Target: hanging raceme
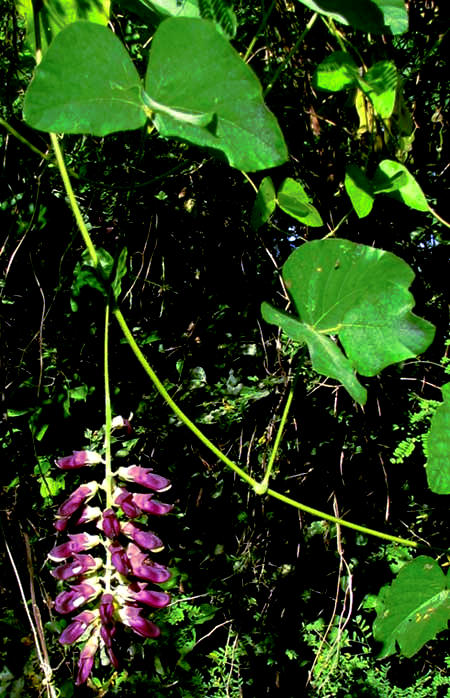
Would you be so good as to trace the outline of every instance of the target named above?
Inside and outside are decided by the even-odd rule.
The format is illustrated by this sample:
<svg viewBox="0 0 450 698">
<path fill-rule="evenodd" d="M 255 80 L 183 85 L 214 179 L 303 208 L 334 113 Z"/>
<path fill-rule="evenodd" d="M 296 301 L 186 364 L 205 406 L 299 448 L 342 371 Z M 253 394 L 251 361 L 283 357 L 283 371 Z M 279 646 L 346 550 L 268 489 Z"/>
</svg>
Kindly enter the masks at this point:
<svg viewBox="0 0 450 698">
<path fill-rule="evenodd" d="M 117 669 L 118 661 L 113 648 L 113 640 L 118 622 L 127 626 L 142 637 L 158 637 L 159 627 L 146 617 L 143 610 L 145 606 L 155 609 L 166 607 L 171 599 L 167 593 L 150 588 L 148 583 L 159 584 L 167 581 L 171 575 L 166 567 L 153 561 L 148 555 L 163 550 L 163 542 L 148 529 L 144 517 L 149 514 L 160 515 L 170 512 L 173 506 L 154 500 L 154 495 L 170 488 L 170 481 L 145 467 L 132 465 L 127 467 L 121 466 L 103 481 L 92 480 L 76 488 L 59 508 L 54 526 L 58 532 L 71 530 L 66 541 L 55 546 L 48 555 L 49 559 L 60 564 L 52 570 L 52 575 L 60 582 L 69 582 L 69 587 L 57 595 L 54 604 L 57 613 L 68 615 L 89 604 L 89 608 L 76 613 L 60 635 L 59 642 L 65 646 L 79 642 L 83 645 L 79 658 L 76 685 L 85 683 L 93 668 L 98 650 Z M 56 460 L 57 467 L 67 470 L 106 463 L 100 454 L 89 451 L 74 451 L 72 455 Z M 123 487 L 126 481 L 148 491 L 129 491 Z M 105 500 L 94 507 L 86 503 L 93 498 L 101 499 Z M 89 524 L 89 529 L 81 531 L 76 529 Z M 115 418 L 115 425 L 120 424 L 120 418 Z M 136 519 L 138 524 L 129 520 Z"/>
</svg>

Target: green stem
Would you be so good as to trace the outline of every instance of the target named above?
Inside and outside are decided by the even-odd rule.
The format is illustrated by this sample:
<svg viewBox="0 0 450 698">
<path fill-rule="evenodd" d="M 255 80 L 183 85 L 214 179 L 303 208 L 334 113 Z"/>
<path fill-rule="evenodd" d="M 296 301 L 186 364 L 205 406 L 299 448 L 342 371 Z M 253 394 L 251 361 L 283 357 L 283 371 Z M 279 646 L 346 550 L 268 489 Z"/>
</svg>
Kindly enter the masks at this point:
<svg viewBox="0 0 450 698">
<path fill-rule="evenodd" d="M 317 518 L 323 519 L 360 532 L 369 535 L 410 547 L 417 548 L 421 545 L 418 542 L 405 539 L 362 526 L 333 516 L 316 509 L 303 504 L 271 489 L 267 489 L 267 494 L 289 505 L 306 512 Z"/>
<path fill-rule="evenodd" d="M 87 227 L 83 219 L 77 202 L 73 190 L 62 153 L 57 136 L 53 133 L 50 133 L 50 136 L 57 162 L 66 192 L 79 229 L 83 238 L 84 242 L 89 253 L 93 264 L 96 267 L 98 263 L 98 256 L 89 234 Z"/>
<path fill-rule="evenodd" d="M 310 20 L 290 51 L 286 59 L 283 60 L 278 67 L 272 79 L 264 91 L 264 99 L 273 87 L 282 72 L 288 67 L 293 56 L 314 24 L 318 16 L 318 13 L 314 13 Z"/>
<path fill-rule="evenodd" d="M 429 212 L 441 223 L 448 228 L 450 228 L 450 223 L 445 220 L 435 211 L 429 206 Z"/>
<path fill-rule="evenodd" d="M 109 371 L 109 337 L 110 307 L 108 302 L 105 309 L 104 344 L 104 384 L 105 406 L 105 436 L 104 440 L 105 458 L 105 479 L 103 485 L 106 496 L 106 509 L 111 508 L 113 503 L 113 492 L 114 482 L 112 474 L 111 461 L 111 439 L 112 417 L 110 388 Z M 109 546 L 105 546 L 106 556 L 104 583 L 105 592 L 109 594 L 111 586 L 111 577 L 113 569 L 111 555 Z"/>
<path fill-rule="evenodd" d="M 217 448 L 184 413 L 173 400 L 146 359 L 136 342 L 120 310 L 115 307 L 113 313 L 130 347 L 154 385 L 169 407 L 200 441 L 243 480 L 251 486 L 257 494 L 264 494 L 260 483 L 250 476 Z M 324 512 L 307 506 L 269 488 L 267 494 L 286 503 L 321 519 L 325 519 L 363 533 L 411 547 L 418 548 L 418 543 L 370 529 L 332 516 Z M 96 266 L 98 257 L 84 222 L 71 186 L 59 144 L 55 135 L 50 133 L 60 171 L 69 199 L 71 207 L 92 260 Z M 109 391 L 109 385 L 107 363 L 107 321 L 105 327 L 105 401 Z M 111 421 L 108 428 L 106 424 L 106 432 L 110 431 Z M 109 306 L 106 317 L 109 322 Z M 108 559 L 107 570 L 111 566 Z"/>
<path fill-rule="evenodd" d="M 116 318 L 123 333 L 130 347 L 157 390 L 171 409 L 178 417 L 195 435 L 199 440 L 223 462 L 245 481 L 253 487 L 258 485 L 257 481 L 249 475 L 232 461 L 215 446 L 186 415 L 178 406 L 171 397 L 146 359 L 136 342 L 120 310 L 116 308 L 113 313 Z"/>
<path fill-rule="evenodd" d="M 261 483 L 261 487 L 265 493 L 266 492 L 273 467 L 278 451 L 282 436 L 293 399 L 295 388 L 295 379 L 291 384 L 289 392 L 282 415 L 273 447 L 263 481 Z"/>
<path fill-rule="evenodd" d="M 38 155 L 43 159 L 47 160 L 51 157 L 48 154 L 44 153 L 36 147 L 15 129 L 6 121 L 0 117 L 0 124 L 7 130 L 17 139 L 25 145 L 31 150 Z"/>
<path fill-rule="evenodd" d="M 120 310 L 116 308 L 113 312 L 129 345 L 140 363 L 158 391 L 169 406 L 179 418 L 197 437 L 208 448 L 223 462 L 252 487 L 257 494 L 264 494 L 261 483 L 257 482 L 220 451 L 198 428 L 184 413 L 172 399 L 142 353 L 130 331 Z M 349 522 L 303 504 L 271 489 L 267 489 L 267 494 L 296 508 L 311 514 L 318 518 L 327 520 L 348 528 L 389 541 L 416 548 L 420 547 L 418 543 Z M 290 392 L 283 415 L 287 415 L 292 399 Z M 280 423 L 281 428 L 285 425 Z"/>
<path fill-rule="evenodd" d="M 271 13 L 275 5 L 276 0 L 272 0 L 269 8 L 265 14 L 264 14 L 261 22 L 256 33 L 251 41 L 243 58 L 246 63 L 248 59 L 258 38 L 265 28 Z"/>
</svg>

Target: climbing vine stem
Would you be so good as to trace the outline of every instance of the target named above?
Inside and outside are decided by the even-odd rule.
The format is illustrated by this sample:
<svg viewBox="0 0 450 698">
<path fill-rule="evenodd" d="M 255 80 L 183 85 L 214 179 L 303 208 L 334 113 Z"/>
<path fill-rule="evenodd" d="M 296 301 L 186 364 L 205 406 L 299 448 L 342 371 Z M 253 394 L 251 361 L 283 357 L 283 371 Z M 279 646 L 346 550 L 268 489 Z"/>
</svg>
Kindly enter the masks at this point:
<svg viewBox="0 0 450 698">
<path fill-rule="evenodd" d="M 116 319 L 128 344 L 155 387 L 169 407 L 177 416 L 204 445 L 243 480 L 252 487 L 257 494 L 262 495 L 267 494 L 287 504 L 314 516 L 369 535 L 410 547 L 416 548 L 420 545 L 415 541 L 408 540 L 349 522 L 303 504 L 271 489 L 267 489 L 268 478 L 267 471 L 263 482 L 258 482 L 223 453 L 211 442 L 180 408 L 171 397 L 140 349 L 132 334 L 120 309 L 116 306 L 112 312 Z M 82 216 L 73 190 L 56 134 L 50 134 L 58 165 L 71 208 L 94 266 L 98 265 L 98 256 Z M 277 451 L 292 399 L 293 392 L 292 388 L 287 400 L 269 463 L 270 467 L 269 477 Z M 108 363 L 107 358 L 108 334 L 106 327 L 109 323 L 109 307 L 108 307 L 105 324 L 105 398 L 106 396 L 106 385 L 108 381 L 108 397 L 109 393 Z M 110 413 L 109 431 L 107 424 L 106 431 L 110 433 L 111 423 Z"/>
</svg>

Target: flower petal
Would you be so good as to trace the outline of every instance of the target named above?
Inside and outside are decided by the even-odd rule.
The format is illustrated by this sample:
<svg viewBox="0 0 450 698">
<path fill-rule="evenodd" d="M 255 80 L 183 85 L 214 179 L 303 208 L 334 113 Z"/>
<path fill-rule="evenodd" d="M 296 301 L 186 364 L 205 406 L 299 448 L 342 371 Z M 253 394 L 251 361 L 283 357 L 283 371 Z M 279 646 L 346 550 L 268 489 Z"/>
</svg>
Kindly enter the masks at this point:
<svg viewBox="0 0 450 698">
<path fill-rule="evenodd" d="M 173 509 L 173 505 L 156 501 L 152 499 L 153 495 L 151 494 L 133 494 L 132 499 L 133 503 L 143 512 L 156 515 L 163 515 L 169 513 Z"/>
<path fill-rule="evenodd" d="M 62 469 L 75 469 L 83 467 L 87 465 L 93 465 L 102 461 L 102 457 L 97 453 L 90 451 L 73 451 L 72 455 L 61 458 L 56 460 L 57 466 Z"/>
<path fill-rule="evenodd" d="M 142 548 L 155 552 L 158 552 L 164 548 L 162 541 L 153 533 L 145 530 L 145 529 L 130 522 L 127 522 L 122 525 L 122 531 L 126 536 L 130 538 Z"/>
<path fill-rule="evenodd" d="M 140 485 L 159 492 L 164 491 L 170 488 L 171 484 L 168 479 L 154 473 L 153 473 L 151 468 L 146 468 L 135 465 L 125 467 L 123 466 L 118 469 L 117 474 L 119 477 L 128 481 L 133 481 Z"/>
</svg>

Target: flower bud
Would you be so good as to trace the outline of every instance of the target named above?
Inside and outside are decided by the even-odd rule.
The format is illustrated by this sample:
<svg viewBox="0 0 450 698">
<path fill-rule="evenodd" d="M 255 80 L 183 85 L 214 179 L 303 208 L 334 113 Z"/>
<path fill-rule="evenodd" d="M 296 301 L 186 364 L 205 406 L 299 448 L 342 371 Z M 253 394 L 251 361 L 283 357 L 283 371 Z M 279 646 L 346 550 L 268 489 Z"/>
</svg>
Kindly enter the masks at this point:
<svg viewBox="0 0 450 698">
<path fill-rule="evenodd" d="M 93 633 L 85 645 L 80 654 L 78 665 L 78 672 L 75 684 L 76 686 L 83 684 L 87 679 L 92 670 L 95 655 L 98 648 L 99 638 L 99 631 Z"/>
<path fill-rule="evenodd" d="M 90 451 L 73 451 L 73 454 L 56 460 L 57 466 L 62 469 L 76 469 L 88 465 L 93 465 L 102 462 L 102 457 L 97 453 Z"/>
<path fill-rule="evenodd" d="M 62 644 L 71 644 L 77 641 L 84 633 L 90 624 L 98 617 L 98 613 L 86 610 L 75 616 L 73 620 L 62 632 L 59 638 L 59 642 Z"/>
<path fill-rule="evenodd" d="M 169 513 L 173 509 L 173 505 L 171 505 L 153 500 L 153 494 L 133 494 L 132 499 L 133 504 L 137 506 L 141 511 L 149 514 L 158 515 L 163 515 Z"/>
<path fill-rule="evenodd" d="M 106 536 L 111 539 L 114 539 L 118 537 L 121 531 L 120 523 L 113 509 L 109 508 L 104 511 L 102 517 L 102 522 L 101 527 Z"/>
<path fill-rule="evenodd" d="M 126 605 L 119 610 L 119 615 L 123 623 L 131 628 L 134 632 L 143 637 L 153 638 L 158 636 L 160 632 L 159 628 L 153 623 L 147 619 L 141 617 L 142 608 Z"/>
<path fill-rule="evenodd" d="M 133 494 L 122 488 L 117 488 L 114 494 L 114 503 L 118 505 L 122 510 L 127 517 L 131 518 L 135 518 L 142 513 L 138 507 L 133 501 Z"/>
<path fill-rule="evenodd" d="M 126 576 L 132 572 L 132 569 L 130 561 L 124 548 L 120 544 L 115 542 L 110 544 L 109 549 L 111 553 L 111 560 L 114 566 L 120 574 Z"/>
<path fill-rule="evenodd" d="M 128 467 L 123 466 L 119 468 L 116 474 L 121 478 L 135 483 L 158 492 L 165 491 L 171 487 L 171 484 L 169 480 L 152 472 L 152 468 L 146 468 L 139 466 L 133 465 Z"/>
<path fill-rule="evenodd" d="M 80 606 L 94 599 L 102 590 L 101 586 L 97 583 L 89 581 L 89 583 L 85 582 L 72 586 L 70 591 L 64 591 L 57 595 L 54 603 L 55 609 L 58 613 L 65 614 L 70 613 Z"/>
<path fill-rule="evenodd" d="M 138 578 L 155 583 L 162 583 L 167 581 L 171 576 L 170 571 L 165 567 L 159 564 L 152 562 L 145 553 L 142 553 L 138 547 L 132 543 L 128 544 L 127 552 L 128 558 L 131 564 L 133 574 Z"/>
<path fill-rule="evenodd" d="M 49 552 L 48 557 L 55 562 L 59 562 L 70 557 L 75 553 L 81 552 L 89 549 L 99 544 L 100 540 L 99 535 L 92 535 L 85 533 L 79 533 L 77 534 L 69 534 L 69 541 L 55 547 Z"/>
<path fill-rule="evenodd" d="M 136 525 L 130 522 L 126 522 L 121 529 L 126 536 L 132 539 L 134 543 L 138 544 L 140 547 L 153 552 L 160 552 L 164 547 L 162 542 L 154 533 L 147 531 L 142 527 Z"/>
<path fill-rule="evenodd" d="M 52 576 L 59 580 L 67 580 L 72 578 L 97 569 L 103 564 L 101 558 L 95 558 L 90 555 L 86 555 L 74 554 L 74 560 L 58 567 L 57 567 L 51 571 Z"/>
<path fill-rule="evenodd" d="M 73 514 L 82 504 L 86 502 L 94 496 L 98 489 L 98 483 L 95 481 L 82 485 L 76 489 L 62 505 L 58 508 L 58 516 L 67 518 Z"/>
</svg>

